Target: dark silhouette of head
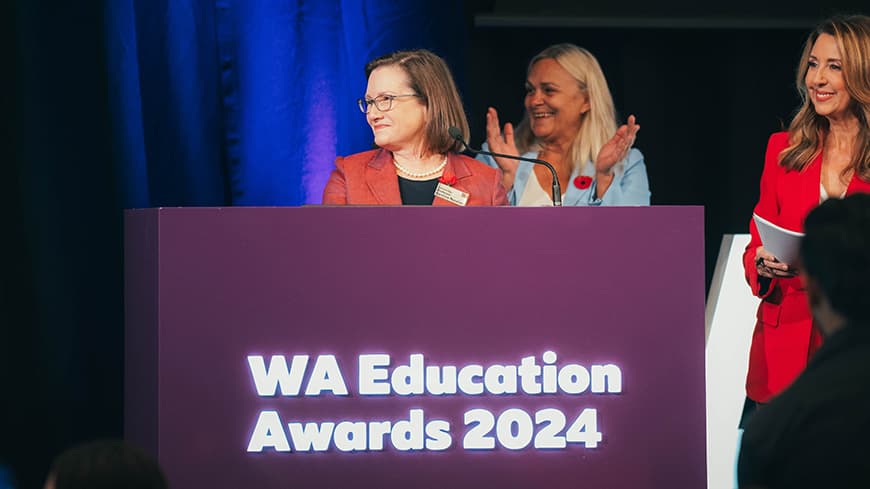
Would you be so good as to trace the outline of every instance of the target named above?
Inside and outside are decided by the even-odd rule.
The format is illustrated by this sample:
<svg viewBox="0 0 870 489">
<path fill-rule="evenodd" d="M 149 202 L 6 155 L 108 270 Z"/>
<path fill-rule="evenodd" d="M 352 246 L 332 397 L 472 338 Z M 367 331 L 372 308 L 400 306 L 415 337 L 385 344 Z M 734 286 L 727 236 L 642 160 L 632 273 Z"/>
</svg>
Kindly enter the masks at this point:
<svg viewBox="0 0 870 489">
<path fill-rule="evenodd" d="M 842 199 L 829 199 L 811 212 L 805 220 L 805 234 L 801 246 L 801 258 L 810 302 L 815 315 L 827 308 L 847 322 L 857 322 L 870 323 L 870 296 L 866 285 L 870 279 L 870 194 L 855 194 Z M 825 328 L 827 324 L 819 324 L 823 332 L 829 334 Z"/>
<path fill-rule="evenodd" d="M 140 450 L 122 441 L 114 440 L 103 440 L 78 445 L 60 454 L 53 462 L 46 484 L 46 489 L 168 489 L 168 484 L 157 462 Z"/>
</svg>

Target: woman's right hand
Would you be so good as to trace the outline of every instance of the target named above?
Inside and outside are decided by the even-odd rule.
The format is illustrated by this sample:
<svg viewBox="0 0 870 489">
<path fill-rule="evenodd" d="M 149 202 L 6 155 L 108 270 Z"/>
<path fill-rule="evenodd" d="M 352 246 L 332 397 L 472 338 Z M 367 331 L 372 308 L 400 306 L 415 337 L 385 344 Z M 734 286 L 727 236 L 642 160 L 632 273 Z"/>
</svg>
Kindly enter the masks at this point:
<svg viewBox="0 0 870 489">
<path fill-rule="evenodd" d="M 755 263 L 757 272 L 760 276 L 768 278 L 787 278 L 797 276 L 797 270 L 785 263 L 778 261 L 776 257 L 761 246 L 756 249 Z"/>
<path fill-rule="evenodd" d="M 497 111 L 493 108 L 489 106 L 486 116 L 486 127 L 487 141 L 490 151 L 515 156 L 519 156 L 514 139 L 513 127 L 511 123 L 505 123 L 503 133 L 499 121 Z M 503 173 L 503 185 L 509 191 L 512 187 L 519 161 L 506 158 L 493 157 Z"/>
</svg>

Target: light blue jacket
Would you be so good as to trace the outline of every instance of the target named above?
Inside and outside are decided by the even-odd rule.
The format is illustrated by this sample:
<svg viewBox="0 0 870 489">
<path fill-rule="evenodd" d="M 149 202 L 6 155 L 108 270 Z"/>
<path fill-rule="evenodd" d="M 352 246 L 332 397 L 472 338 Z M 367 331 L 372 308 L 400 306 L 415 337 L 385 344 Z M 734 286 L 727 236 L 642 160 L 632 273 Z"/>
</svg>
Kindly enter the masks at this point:
<svg viewBox="0 0 870 489">
<path fill-rule="evenodd" d="M 650 195 L 649 184 L 643 157 L 640 151 L 632 148 L 626 158 L 614 166 L 614 178 L 612 183 L 601 199 L 596 198 L 595 170 L 593 162 L 588 162 L 585 166 L 582 174 L 575 168 L 570 177 L 567 189 L 562 189 L 563 206 L 650 206 Z M 516 205 L 525 189 L 528 179 L 534 175 L 533 170 L 535 164 L 521 161 L 518 167 L 513 187 L 508 193 L 508 199 L 511 205 Z M 583 190 L 575 186 L 575 179 L 582 175 L 592 178 L 592 184 Z M 487 155 L 478 155 L 477 159 L 493 167 L 497 167 L 495 160 Z M 521 155 L 527 158 L 537 158 L 537 152 L 531 151 Z M 484 143 L 481 150 L 488 151 L 488 145 Z M 545 189 L 550 187 L 546 184 L 541 184 Z"/>
</svg>

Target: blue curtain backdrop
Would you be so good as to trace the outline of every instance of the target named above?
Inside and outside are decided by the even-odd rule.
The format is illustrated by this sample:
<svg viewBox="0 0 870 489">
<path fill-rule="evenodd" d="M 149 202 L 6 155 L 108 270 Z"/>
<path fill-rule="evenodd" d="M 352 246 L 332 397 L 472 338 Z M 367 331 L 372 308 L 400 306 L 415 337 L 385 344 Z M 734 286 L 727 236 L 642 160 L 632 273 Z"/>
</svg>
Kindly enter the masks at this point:
<svg viewBox="0 0 870 489">
<path fill-rule="evenodd" d="M 95 438 L 122 436 L 123 362 L 123 208 L 190 205 L 294 205 L 317 202 L 335 156 L 369 148 L 373 139 L 354 101 L 364 93 L 364 65 L 371 57 L 402 48 L 426 47 L 444 56 L 455 69 L 464 64 L 464 6 L 457 0 L 394 3 L 386 0 L 99 0 L 79 2 L 64 0 L 18 0 L 0 3 L 0 49 L 12 68 L 0 80 L 4 110 L 0 111 L 0 154 L 6 185 L 0 195 L 8 259 L 0 276 L 0 369 L 8 414 L 0 417 L 0 467 L 12 467 L 18 487 L 42 487 L 51 459 L 71 444 Z"/>
<path fill-rule="evenodd" d="M 364 64 L 375 56 L 399 49 L 424 47 L 444 56 L 462 82 L 464 19 L 461 0 L 428 2 L 381 0 L 118 0 L 107 2 L 105 21 L 114 158 L 124 207 L 249 205 L 298 205 L 318 202 L 335 157 L 369 149 L 373 143 L 370 131 L 354 102 L 365 92 Z"/>
</svg>

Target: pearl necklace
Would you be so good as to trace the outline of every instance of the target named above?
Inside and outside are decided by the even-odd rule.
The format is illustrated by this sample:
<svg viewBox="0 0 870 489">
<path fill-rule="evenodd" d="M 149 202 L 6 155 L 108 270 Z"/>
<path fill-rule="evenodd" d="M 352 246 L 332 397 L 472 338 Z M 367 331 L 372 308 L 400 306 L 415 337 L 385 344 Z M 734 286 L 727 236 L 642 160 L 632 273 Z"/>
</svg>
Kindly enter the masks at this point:
<svg viewBox="0 0 870 489">
<path fill-rule="evenodd" d="M 414 172 L 410 171 L 401 165 L 393 158 L 393 163 L 395 167 L 403 173 L 413 178 L 422 178 L 430 176 L 436 174 L 445 168 L 447 161 L 446 155 L 444 159 L 437 167 L 429 171 L 425 172 Z"/>
</svg>

